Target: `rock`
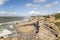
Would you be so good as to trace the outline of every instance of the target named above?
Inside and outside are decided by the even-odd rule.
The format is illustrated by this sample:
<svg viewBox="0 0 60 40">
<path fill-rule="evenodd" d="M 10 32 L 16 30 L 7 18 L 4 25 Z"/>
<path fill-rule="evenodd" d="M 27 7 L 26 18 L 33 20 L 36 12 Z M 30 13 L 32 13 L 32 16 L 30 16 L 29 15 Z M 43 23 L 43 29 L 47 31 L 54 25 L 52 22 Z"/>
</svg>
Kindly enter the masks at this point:
<svg viewBox="0 0 60 40">
<path fill-rule="evenodd" d="M 25 23 L 19 24 L 19 23 L 16 23 L 16 25 L 14 25 L 14 27 L 18 36 L 17 37 L 7 37 L 7 38 L 2 38 L 2 39 L 0 39 L 0 40 L 56 40 L 57 37 L 56 36 L 55 33 L 58 33 L 59 31 L 56 25 L 54 23 L 50 23 L 49 21 L 46 21 L 45 17 L 38 17 L 37 15 L 36 17 L 29 21 Z M 50 27 L 46 25 L 46 24 L 50 25 Z M 60 37 L 60 34 L 59 34 L 59 37 Z M 52 21 L 55 20 L 54 19 Z M 38 31 L 38 33 L 36 33 Z M 36 30 L 39 29 L 39 30 Z M 52 19 L 50 18 L 50 19 Z M 38 21 L 38 23 L 37 22 Z M 54 17 L 53 17 L 54 18 Z M 51 21 L 51 20 L 50 20 Z M 36 23 L 36 24 L 35 23 Z M 52 30 L 52 31 L 51 31 Z M 60 40 L 60 39 L 59 40 Z"/>
<path fill-rule="evenodd" d="M 0 39 L 0 40 L 4 40 L 5 39 Z"/>
<path fill-rule="evenodd" d="M 44 27 L 40 27 L 39 29 L 39 33 L 37 35 L 40 39 L 45 40 L 56 40 L 56 36 L 50 31 L 48 30 Z"/>
<path fill-rule="evenodd" d="M 10 40 L 18 40 L 18 38 L 16 37 L 14 37 Z"/>
<path fill-rule="evenodd" d="M 3 39 L 5 40 L 11 40 L 11 38 L 9 37 L 5 38 Z"/>
</svg>

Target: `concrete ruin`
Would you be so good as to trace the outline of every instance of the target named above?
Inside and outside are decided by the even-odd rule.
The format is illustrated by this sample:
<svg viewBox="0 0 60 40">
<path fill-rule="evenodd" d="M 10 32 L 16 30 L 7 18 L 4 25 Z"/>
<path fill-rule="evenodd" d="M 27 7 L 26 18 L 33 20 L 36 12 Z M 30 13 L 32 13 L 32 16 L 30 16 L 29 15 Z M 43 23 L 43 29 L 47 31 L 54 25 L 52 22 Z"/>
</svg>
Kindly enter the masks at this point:
<svg viewBox="0 0 60 40">
<path fill-rule="evenodd" d="M 58 36 L 59 33 L 59 28 L 54 23 L 52 23 L 52 21 L 51 21 L 52 18 L 50 18 L 50 21 L 46 20 L 49 19 L 49 18 L 45 18 L 45 17 L 35 16 L 35 17 L 27 22 L 24 22 L 24 23 L 16 23 L 16 25 L 14 25 L 14 28 L 16 30 L 16 34 L 19 36 L 15 37 L 9 39 L 9 38 L 5 38 L 4 40 L 6 39 L 6 40 L 56 40 Z M 54 21 L 54 19 L 53 20 Z M 54 18 L 54 17 L 53 18 Z"/>
</svg>

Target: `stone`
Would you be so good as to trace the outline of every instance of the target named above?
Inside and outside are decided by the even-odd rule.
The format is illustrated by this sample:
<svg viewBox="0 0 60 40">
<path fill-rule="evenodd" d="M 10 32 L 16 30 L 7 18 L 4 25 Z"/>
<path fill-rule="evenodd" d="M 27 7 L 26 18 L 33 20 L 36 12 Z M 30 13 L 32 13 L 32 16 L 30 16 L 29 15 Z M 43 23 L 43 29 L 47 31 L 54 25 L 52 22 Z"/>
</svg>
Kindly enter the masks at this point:
<svg viewBox="0 0 60 40">
<path fill-rule="evenodd" d="M 54 34 L 50 31 L 48 30 L 44 27 L 40 27 L 39 29 L 39 33 L 37 35 L 40 39 L 45 40 L 56 40 L 56 38 Z"/>
</svg>

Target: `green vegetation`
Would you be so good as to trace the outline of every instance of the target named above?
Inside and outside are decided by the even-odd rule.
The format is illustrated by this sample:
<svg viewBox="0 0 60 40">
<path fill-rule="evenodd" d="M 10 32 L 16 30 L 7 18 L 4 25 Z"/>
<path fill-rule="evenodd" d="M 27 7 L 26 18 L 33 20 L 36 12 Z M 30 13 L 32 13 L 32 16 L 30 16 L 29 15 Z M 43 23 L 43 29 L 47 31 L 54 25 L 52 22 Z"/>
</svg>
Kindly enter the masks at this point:
<svg viewBox="0 0 60 40">
<path fill-rule="evenodd" d="M 57 25 L 60 30 L 60 23 L 56 22 L 55 24 Z"/>
<path fill-rule="evenodd" d="M 60 13 L 56 13 L 58 14 L 52 14 L 55 15 L 56 19 L 60 19 Z M 48 16 L 43 16 L 49 18 L 49 14 Z"/>
<path fill-rule="evenodd" d="M 56 20 L 54 20 L 58 22 L 55 22 L 55 23 L 59 28 L 60 30 L 60 21 L 57 21 L 59 19 L 60 20 L 60 13 L 56 13 L 58 14 L 52 14 L 55 15 Z M 44 16 L 44 17 L 49 18 L 49 14 L 48 16 Z"/>
<path fill-rule="evenodd" d="M 58 14 L 55 14 L 56 19 L 60 19 L 60 13 L 56 13 Z"/>
<path fill-rule="evenodd" d="M 60 13 L 56 13 L 58 14 L 55 14 L 56 20 L 59 19 L 60 21 Z M 59 27 L 60 30 L 60 22 L 56 22 L 55 24 Z"/>
</svg>

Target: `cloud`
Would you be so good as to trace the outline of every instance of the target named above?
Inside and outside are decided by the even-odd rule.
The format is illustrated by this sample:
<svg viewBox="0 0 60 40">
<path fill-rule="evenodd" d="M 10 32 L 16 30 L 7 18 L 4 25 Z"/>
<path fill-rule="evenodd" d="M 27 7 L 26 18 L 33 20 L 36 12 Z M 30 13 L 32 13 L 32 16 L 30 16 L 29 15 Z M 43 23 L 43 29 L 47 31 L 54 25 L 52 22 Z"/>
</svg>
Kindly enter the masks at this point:
<svg viewBox="0 0 60 40">
<path fill-rule="evenodd" d="M 17 12 L 12 12 L 0 11 L 0 16 L 19 16 L 21 15 Z"/>
<path fill-rule="evenodd" d="M 10 8 L 14 8 L 14 6 L 10 6 Z"/>
<path fill-rule="evenodd" d="M 32 3 L 27 3 L 26 5 L 27 7 L 31 7 L 32 5 Z"/>
<path fill-rule="evenodd" d="M 54 6 L 58 4 L 58 1 L 56 1 L 50 4 L 45 5 L 46 9 L 47 8 Z"/>
<path fill-rule="evenodd" d="M 48 0 L 33 0 L 33 1 L 38 3 L 42 2 L 46 2 Z"/>
<path fill-rule="evenodd" d="M 58 1 L 54 1 L 56 2 L 53 2 L 53 4 L 58 4 Z"/>
<path fill-rule="evenodd" d="M 30 7 L 31 8 L 36 9 L 40 8 L 40 4 L 36 4 L 28 3 L 27 2 L 26 7 Z"/>
<path fill-rule="evenodd" d="M 33 15 L 37 15 L 41 13 L 37 11 L 31 11 L 29 14 Z"/>
<path fill-rule="evenodd" d="M 60 13 L 60 11 L 56 12 L 59 13 Z"/>
<path fill-rule="evenodd" d="M 4 14 L 8 12 L 2 11 L 0 11 L 0 14 Z"/>
<path fill-rule="evenodd" d="M 33 16 L 40 15 L 47 15 L 52 13 L 43 12 L 37 11 L 32 10 L 34 11 L 30 11 L 29 14 L 30 15 L 35 15 Z"/>
<path fill-rule="evenodd" d="M 8 14 L 15 14 L 13 15 L 19 14 L 17 12 L 13 12 Z"/>
<path fill-rule="evenodd" d="M 0 6 L 9 1 L 10 0 L 0 0 Z"/>
<path fill-rule="evenodd" d="M 0 11 L 0 15 L 1 14 L 5 15 L 3 14 L 10 15 L 14 14 L 15 15 L 19 13 L 15 12 L 10 12 Z"/>
</svg>

